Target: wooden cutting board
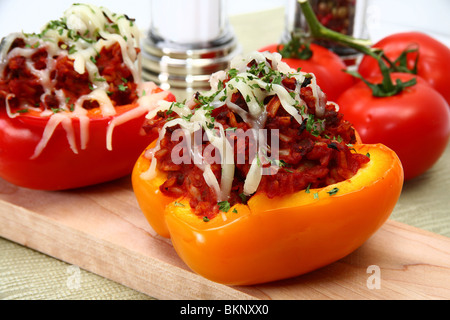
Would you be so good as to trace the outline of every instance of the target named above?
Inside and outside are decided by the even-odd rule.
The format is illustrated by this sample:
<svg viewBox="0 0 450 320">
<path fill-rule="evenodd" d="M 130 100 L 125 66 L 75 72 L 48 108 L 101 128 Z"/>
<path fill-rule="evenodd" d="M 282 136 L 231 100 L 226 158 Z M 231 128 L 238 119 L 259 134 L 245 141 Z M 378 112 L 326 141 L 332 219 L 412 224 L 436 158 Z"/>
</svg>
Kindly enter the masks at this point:
<svg viewBox="0 0 450 320">
<path fill-rule="evenodd" d="M 140 211 L 133 193 L 129 177 L 118 181 L 80 190 L 60 192 L 31 191 L 14 186 L 0 179 L 0 236 L 117 282 L 155 298 L 168 300 L 193 299 L 213 300 L 220 299 L 230 300 L 265 299 L 283 300 L 304 299 L 450 299 L 450 239 L 445 237 L 390 220 L 370 239 L 359 249 L 342 260 L 309 274 L 288 280 L 249 287 L 231 287 L 211 282 L 191 272 L 178 257 L 169 240 L 159 237 L 150 227 Z"/>
</svg>

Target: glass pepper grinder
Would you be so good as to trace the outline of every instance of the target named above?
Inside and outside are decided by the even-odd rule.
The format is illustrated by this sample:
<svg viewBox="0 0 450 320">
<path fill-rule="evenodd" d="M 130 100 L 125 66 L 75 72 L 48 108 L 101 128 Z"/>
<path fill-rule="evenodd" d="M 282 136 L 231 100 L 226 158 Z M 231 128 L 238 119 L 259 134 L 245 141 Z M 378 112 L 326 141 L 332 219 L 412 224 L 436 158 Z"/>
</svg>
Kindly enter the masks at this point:
<svg viewBox="0 0 450 320">
<path fill-rule="evenodd" d="M 229 24 L 226 7 L 226 0 L 151 0 L 151 26 L 143 45 L 143 54 L 142 65 L 143 79 L 154 82 L 166 90 L 171 90 L 176 96 L 179 102 L 189 98 L 197 91 L 206 91 L 210 90 L 209 80 L 212 73 L 227 69 L 231 60 L 240 53 L 240 47 Z"/>
<path fill-rule="evenodd" d="M 367 5 L 366 0 L 309 0 L 312 8 L 321 24 L 330 29 L 357 38 L 367 38 L 366 29 L 364 21 Z M 300 32 L 307 36 L 309 28 L 300 6 L 297 0 L 288 0 L 286 8 L 286 30 L 282 37 L 282 42 L 288 42 L 291 38 L 292 32 Z M 348 66 L 353 66 L 356 64 L 360 54 L 352 48 L 345 47 L 329 41 L 315 40 L 314 43 L 324 46 L 341 57 Z"/>
</svg>

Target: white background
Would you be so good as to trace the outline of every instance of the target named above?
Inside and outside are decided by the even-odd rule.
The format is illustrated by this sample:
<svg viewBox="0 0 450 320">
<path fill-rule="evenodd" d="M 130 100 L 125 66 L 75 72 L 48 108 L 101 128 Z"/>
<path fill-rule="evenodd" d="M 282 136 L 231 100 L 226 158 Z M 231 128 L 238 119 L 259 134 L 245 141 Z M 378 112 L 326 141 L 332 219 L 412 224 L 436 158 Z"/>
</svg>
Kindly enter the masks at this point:
<svg viewBox="0 0 450 320">
<path fill-rule="evenodd" d="M 395 32 L 416 30 L 425 32 L 431 35 L 450 46 L 450 0 L 366 0 L 369 14 L 366 20 L 369 24 L 370 37 L 374 41 L 378 40 L 384 36 Z M 37 1 L 27 0 L 0 0 L 0 39 L 12 32 L 22 31 L 27 32 L 38 32 L 50 20 L 59 19 L 63 12 L 76 0 L 41 0 Z M 117 13 L 125 13 L 129 16 L 137 19 L 138 26 L 143 30 L 147 30 L 150 24 L 150 0 L 86 0 L 85 2 L 104 6 Z M 294 0 L 228 0 L 228 15 L 233 15 L 275 8 L 284 7 L 287 1 Z M 170 12 L 167 17 L 170 18 Z"/>
<path fill-rule="evenodd" d="M 23 31 L 31 33 L 39 31 L 48 21 L 59 19 L 64 11 L 72 4 L 76 2 L 87 3 L 106 7 L 112 11 L 118 13 L 124 13 L 131 17 L 136 19 L 139 27 L 144 30 L 150 25 L 150 0 L 45 0 L 40 0 L 36 1 L 28 0 L 0 0 L 0 38 L 12 32 Z M 286 0 L 227 0 L 228 13 L 232 15 L 270 9 L 280 7 L 284 7 Z M 159 0 L 162 1 L 171 1 L 169 0 Z M 170 12 L 167 16 L 170 17 Z"/>
</svg>

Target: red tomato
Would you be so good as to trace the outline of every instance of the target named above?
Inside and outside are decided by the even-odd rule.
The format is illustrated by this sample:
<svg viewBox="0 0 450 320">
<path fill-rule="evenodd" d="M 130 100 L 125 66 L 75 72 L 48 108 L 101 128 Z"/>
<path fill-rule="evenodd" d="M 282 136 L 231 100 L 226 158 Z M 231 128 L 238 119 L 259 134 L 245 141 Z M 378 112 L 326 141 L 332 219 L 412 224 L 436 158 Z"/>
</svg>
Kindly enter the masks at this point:
<svg viewBox="0 0 450 320">
<path fill-rule="evenodd" d="M 312 73 L 316 76 L 318 85 L 327 96 L 329 101 L 336 101 L 341 94 L 355 83 L 355 81 L 353 77 L 343 71 L 347 68 L 344 62 L 336 54 L 321 46 L 315 44 L 311 44 L 310 49 L 312 50 L 313 54 L 311 58 L 307 60 L 288 58 L 281 59 L 292 68 L 295 69 L 301 68 L 302 72 Z M 263 48 L 258 51 L 262 52 L 266 51 L 273 52 L 277 52 L 278 45 L 274 44 Z"/>
<path fill-rule="evenodd" d="M 365 144 L 379 143 L 385 144 L 396 152 L 403 164 L 405 173 L 405 179 L 411 179 L 423 173 L 433 166 L 446 149 L 450 134 L 450 113 L 448 104 L 443 97 L 424 80 L 419 77 L 403 73 L 393 73 L 391 78 L 407 81 L 415 77 L 417 78 L 417 84 L 407 88 L 395 96 L 381 98 L 373 96 L 370 88 L 362 81 L 345 92 L 337 101 L 345 118 L 352 123 L 359 134 Z M 371 83 L 381 83 L 381 77 L 368 78 Z"/>
<path fill-rule="evenodd" d="M 450 103 L 450 78 L 449 74 L 450 68 L 450 49 L 446 46 L 433 38 L 423 33 L 417 32 L 406 32 L 391 35 L 376 43 L 373 47 L 382 49 L 387 57 L 394 62 L 406 48 L 410 49 L 418 46 L 419 57 L 417 67 L 417 74 L 428 82 L 434 88 L 443 95 L 449 105 Z M 365 56 L 362 61 L 359 67 L 359 73 L 365 78 L 371 77 L 380 74 L 377 61 L 373 58 L 369 56 Z M 407 66 L 409 70 L 413 69 L 417 56 L 417 52 L 407 54 Z"/>
<path fill-rule="evenodd" d="M 23 114 L 15 118 L 9 117 L 4 107 L 0 111 L 0 177 L 16 185 L 32 189 L 47 190 L 62 190 L 78 188 L 114 180 L 130 174 L 138 157 L 154 138 L 142 134 L 142 126 L 145 120 L 145 114 L 119 125 L 114 129 L 112 139 L 112 152 L 107 149 L 107 130 L 113 117 L 100 117 L 96 115 L 91 116 L 89 122 L 89 139 L 84 150 L 80 147 L 80 119 L 72 119 L 73 128 L 78 154 L 73 151 L 69 145 L 68 133 L 61 124 L 57 127 L 39 157 L 33 158 L 37 146 L 42 138 L 49 119 L 31 114 Z M 119 115 L 135 106 L 130 105 L 117 108 Z M 170 94 L 166 100 L 175 101 L 175 97 Z"/>
</svg>

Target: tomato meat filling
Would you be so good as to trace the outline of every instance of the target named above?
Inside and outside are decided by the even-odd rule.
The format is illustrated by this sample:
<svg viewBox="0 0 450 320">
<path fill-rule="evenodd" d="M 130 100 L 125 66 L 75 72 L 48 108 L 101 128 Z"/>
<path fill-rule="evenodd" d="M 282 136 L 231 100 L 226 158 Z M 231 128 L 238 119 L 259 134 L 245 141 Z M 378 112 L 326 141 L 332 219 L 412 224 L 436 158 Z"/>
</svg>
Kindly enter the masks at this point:
<svg viewBox="0 0 450 320">
<path fill-rule="evenodd" d="M 245 67 L 245 73 L 240 80 L 233 70 L 219 80 L 218 91 L 204 95 L 198 94 L 187 104 L 192 113 L 188 114 L 179 111 L 181 105 L 172 104 L 168 110 L 160 110 L 153 118 L 148 120 L 145 127 L 148 134 L 164 131 L 159 140 L 159 146 L 151 155 L 157 162 L 156 168 L 167 175 L 167 179 L 160 187 L 160 191 L 165 195 L 176 198 L 184 197 L 188 199 L 191 207 L 196 214 L 207 221 L 238 203 L 246 203 L 255 192 L 261 192 L 272 198 L 306 190 L 325 187 L 348 179 L 354 176 L 362 166 L 370 161 L 369 156 L 355 153 L 351 145 L 357 142 L 356 132 L 337 110 L 335 104 L 326 102 L 326 96 L 318 94 L 311 76 L 297 77 L 273 71 L 257 72 L 262 62 L 251 60 Z M 213 137 L 226 133 L 228 143 L 233 146 L 234 170 L 231 188 L 226 198 L 220 198 L 217 192 L 206 179 L 204 165 L 186 162 L 180 163 L 178 156 L 192 155 L 192 150 L 185 146 L 180 148 L 180 139 L 173 137 L 177 131 L 187 127 L 183 122 L 197 118 L 196 114 L 206 109 L 207 121 L 198 131 L 209 130 L 214 133 L 206 138 L 201 133 L 196 137 L 204 137 L 199 141 L 195 141 L 201 150 L 203 161 L 208 164 L 218 185 L 222 185 L 223 173 L 226 167 L 218 160 L 220 152 Z M 265 94 L 260 102 L 264 124 L 257 129 L 267 131 L 269 151 L 265 160 L 260 155 L 252 156 L 256 140 L 250 135 L 246 135 L 246 139 L 240 139 L 239 132 L 246 133 L 255 128 L 255 121 L 251 121 L 246 115 L 250 113 L 251 94 L 242 88 L 230 93 L 236 85 L 246 81 L 249 87 L 256 88 Z M 260 167 L 266 169 L 266 173 L 261 176 L 258 186 L 251 194 L 246 189 L 246 181 L 254 175 L 255 157 Z M 298 114 L 293 114 L 289 108 L 284 108 L 286 98 L 279 93 L 281 86 L 290 97 L 296 97 Z M 276 158 L 271 158 L 276 143 L 278 151 Z M 258 79 L 267 81 L 267 86 L 263 88 Z M 303 121 L 297 121 L 299 113 L 303 115 Z M 268 58 L 264 63 L 274 65 Z M 166 125 L 174 120 L 174 126 Z M 222 94 L 225 89 L 229 97 Z"/>
<path fill-rule="evenodd" d="M 50 80 L 53 84 L 53 90 L 46 95 L 42 80 L 30 70 L 29 63 L 31 62 L 35 70 L 43 70 L 48 68 L 47 62 L 48 54 L 46 47 L 37 48 L 37 51 L 28 59 L 21 55 L 14 56 L 7 63 L 0 78 L 0 107 L 5 107 L 5 100 L 9 94 L 13 95 L 8 101 L 12 113 L 25 112 L 24 106 L 29 106 L 43 110 L 52 110 L 56 112 L 60 104 L 56 91 L 62 90 L 66 98 L 65 103 L 70 106 L 81 97 L 90 94 L 95 85 L 90 81 L 88 71 L 80 74 L 74 70 L 74 62 L 65 55 L 54 57 L 54 67 L 49 70 Z M 138 98 L 136 93 L 137 85 L 134 81 L 132 73 L 124 63 L 120 45 L 116 43 L 108 47 L 104 47 L 99 53 L 95 63 L 99 71 L 98 79 L 108 83 L 108 89 L 107 93 L 113 105 L 118 106 L 131 104 Z M 90 99 L 83 102 L 82 107 L 87 110 L 98 108 L 99 104 L 96 100 Z M 18 48 L 26 48 L 24 39 L 18 38 L 13 43 L 9 51 Z"/>
</svg>

